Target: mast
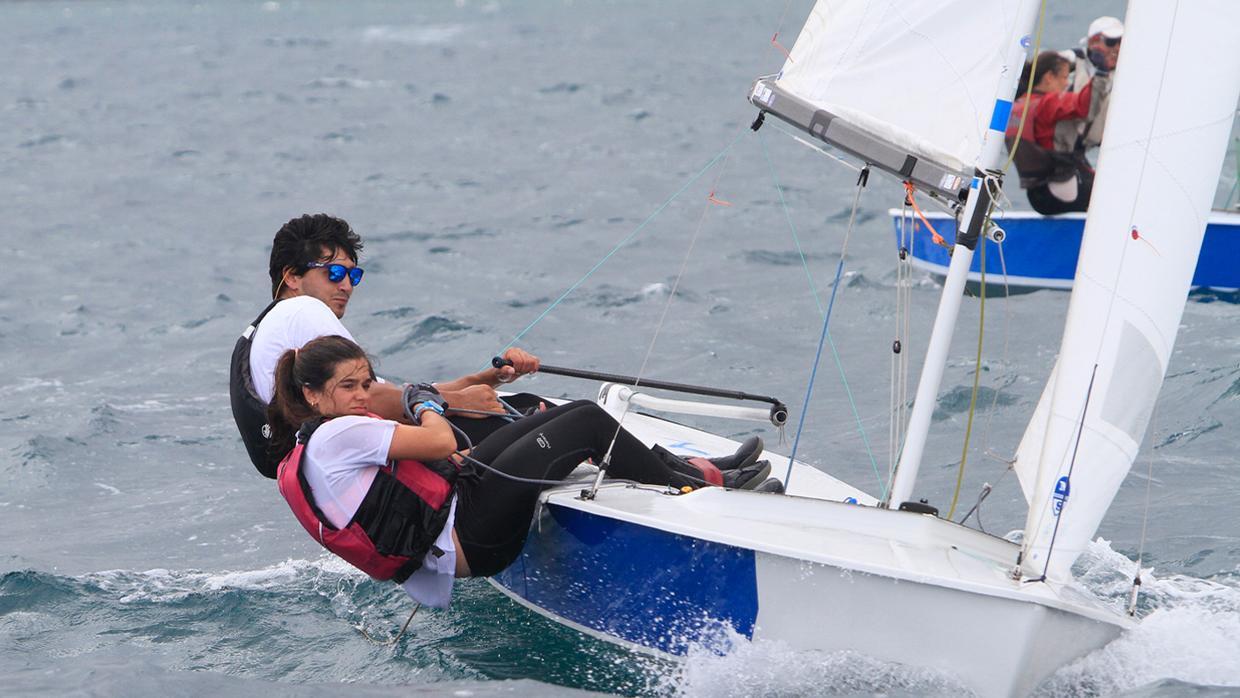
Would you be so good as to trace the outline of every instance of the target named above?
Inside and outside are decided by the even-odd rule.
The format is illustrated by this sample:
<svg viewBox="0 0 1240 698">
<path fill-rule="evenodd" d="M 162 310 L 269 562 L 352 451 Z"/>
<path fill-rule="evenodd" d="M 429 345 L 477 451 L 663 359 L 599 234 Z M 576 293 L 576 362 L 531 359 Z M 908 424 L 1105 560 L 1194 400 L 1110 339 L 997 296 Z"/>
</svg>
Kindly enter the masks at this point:
<svg viewBox="0 0 1240 698">
<path fill-rule="evenodd" d="M 757 79 L 750 92 L 749 102 L 814 137 L 928 194 L 964 207 L 964 216 L 939 308 L 894 486 L 886 504 L 897 506 L 911 496 L 974 248 L 982 232 L 990 204 L 988 184 L 997 184 L 998 169 L 1004 159 L 1003 138 L 1040 0 L 938 0 L 914 4 L 901 0 L 819 0 L 809 15 L 779 74 Z"/>
<path fill-rule="evenodd" d="M 1004 136 L 1017 84 L 1026 55 L 1027 31 L 1033 28 L 1039 3 L 1027 2 L 1020 6 L 1016 26 L 1026 28 L 1018 34 L 1022 39 L 1008 45 L 992 116 L 977 162 L 978 171 L 972 179 L 962 218 L 965 224 L 958 232 L 952 252 L 952 257 L 937 311 L 915 397 L 907 432 L 891 490 L 885 503 L 888 508 L 895 508 L 911 498 L 920 466 L 960 307 L 969 268 L 991 204 L 989 183 L 1000 184 L 999 170 L 1004 160 Z"/>
</svg>

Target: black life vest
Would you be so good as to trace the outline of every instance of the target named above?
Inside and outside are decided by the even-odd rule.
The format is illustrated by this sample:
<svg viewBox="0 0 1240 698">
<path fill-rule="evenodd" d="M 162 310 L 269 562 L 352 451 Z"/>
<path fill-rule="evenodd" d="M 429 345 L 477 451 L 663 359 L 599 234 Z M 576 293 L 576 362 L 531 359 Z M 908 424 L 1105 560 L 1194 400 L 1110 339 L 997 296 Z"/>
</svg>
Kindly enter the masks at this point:
<svg viewBox="0 0 1240 698">
<path fill-rule="evenodd" d="M 253 334 L 261 321 L 280 300 L 275 300 L 264 309 L 242 334 L 235 344 L 231 359 L 229 389 L 232 414 L 249 456 L 259 473 L 268 478 L 276 478 L 276 471 L 281 459 L 286 454 L 275 452 L 270 441 L 271 431 L 267 421 L 267 405 L 254 391 L 250 365 L 250 354 Z"/>
<path fill-rule="evenodd" d="M 325 548 L 374 578 L 402 583 L 421 566 L 427 553 L 443 554 L 434 544 L 446 524 L 452 496 L 456 488 L 458 469 L 452 462 L 444 460 L 425 463 L 413 460 L 394 461 L 380 468 L 362 503 L 346 527 L 337 530 L 330 524 L 315 503 L 303 470 L 303 454 L 311 435 L 326 420 L 318 419 L 307 422 L 299 431 L 295 448 L 279 463 L 277 483 L 280 492 L 305 530 Z"/>
</svg>

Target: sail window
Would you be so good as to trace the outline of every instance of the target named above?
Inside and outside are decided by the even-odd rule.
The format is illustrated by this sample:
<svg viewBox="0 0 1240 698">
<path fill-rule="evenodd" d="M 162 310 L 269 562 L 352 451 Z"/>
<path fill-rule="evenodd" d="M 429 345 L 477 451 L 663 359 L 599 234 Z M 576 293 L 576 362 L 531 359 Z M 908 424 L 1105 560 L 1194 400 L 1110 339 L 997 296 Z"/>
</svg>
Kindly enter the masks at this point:
<svg viewBox="0 0 1240 698">
<path fill-rule="evenodd" d="M 1155 349 L 1143 332 L 1130 322 L 1125 322 L 1117 347 L 1109 388 L 1102 406 L 1101 418 L 1109 424 L 1123 431 L 1138 445 L 1141 441 L 1164 376 L 1164 367 Z"/>
</svg>

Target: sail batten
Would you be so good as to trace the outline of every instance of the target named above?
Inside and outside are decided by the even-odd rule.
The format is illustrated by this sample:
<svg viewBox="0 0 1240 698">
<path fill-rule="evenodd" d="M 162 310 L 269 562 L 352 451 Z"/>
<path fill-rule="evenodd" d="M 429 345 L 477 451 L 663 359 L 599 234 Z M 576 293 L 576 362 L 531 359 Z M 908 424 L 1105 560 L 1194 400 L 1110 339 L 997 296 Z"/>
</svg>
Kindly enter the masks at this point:
<svg viewBox="0 0 1240 698">
<path fill-rule="evenodd" d="M 1061 349 L 1056 365 L 1019 447 L 1015 467 L 1030 505 L 1025 532 L 1024 574 L 1065 579 L 1073 562 L 1091 539 L 1139 451 L 1168 366 L 1199 251 L 1240 88 L 1240 55 L 1230 45 L 1229 33 L 1240 19 L 1240 6 L 1226 0 L 1176 2 L 1133 0 L 1129 5 L 1126 28 Z M 1207 81 L 1201 66 L 1211 66 Z M 1086 388 L 1093 376 L 1092 395 Z"/>
<path fill-rule="evenodd" d="M 1019 65 L 1009 65 L 1010 46 L 1027 38 L 1023 19 L 1037 0 L 999 0 L 982 4 L 967 0 L 945 0 L 933 3 L 908 3 L 895 0 L 818 0 L 778 76 L 757 81 L 751 93 L 750 101 L 818 138 L 932 192 L 962 200 L 977 167 L 986 132 L 997 119 L 1005 124 L 1012 94 L 998 94 L 1008 72 L 1021 70 Z"/>
</svg>

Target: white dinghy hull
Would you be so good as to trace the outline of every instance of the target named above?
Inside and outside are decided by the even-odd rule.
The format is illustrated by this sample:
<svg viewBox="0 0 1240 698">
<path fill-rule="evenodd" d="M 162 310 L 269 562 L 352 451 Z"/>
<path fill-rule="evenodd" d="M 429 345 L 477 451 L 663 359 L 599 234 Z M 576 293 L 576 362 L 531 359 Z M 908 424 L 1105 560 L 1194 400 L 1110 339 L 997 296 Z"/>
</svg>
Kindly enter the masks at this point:
<svg viewBox="0 0 1240 698">
<path fill-rule="evenodd" d="M 737 636 L 754 641 L 774 641 L 795 651 L 854 651 L 882 660 L 946 672 L 982 696 L 1024 695 L 1060 666 L 1106 644 L 1131 623 L 1070 585 L 1019 582 L 1011 578 L 1019 545 L 927 515 L 844 503 L 849 497 L 869 505 L 856 490 L 808 466 L 797 463 L 789 496 L 706 488 L 685 495 L 616 483 L 603 485 L 593 500 L 581 499 L 579 486 L 546 492 L 520 559 L 492 581 L 515 600 L 564 624 L 609 641 L 666 656 L 684 656 L 695 645 L 723 652 Z M 702 451 L 702 439 L 725 441 L 712 435 L 631 413 L 625 425 L 645 440 L 676 444 L 680 450 Z M 712 443 L 712 453 L 727 449 Z"/>
</svg>

